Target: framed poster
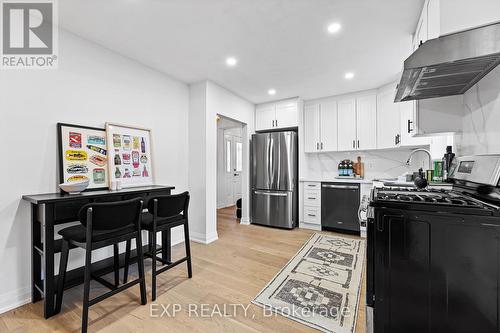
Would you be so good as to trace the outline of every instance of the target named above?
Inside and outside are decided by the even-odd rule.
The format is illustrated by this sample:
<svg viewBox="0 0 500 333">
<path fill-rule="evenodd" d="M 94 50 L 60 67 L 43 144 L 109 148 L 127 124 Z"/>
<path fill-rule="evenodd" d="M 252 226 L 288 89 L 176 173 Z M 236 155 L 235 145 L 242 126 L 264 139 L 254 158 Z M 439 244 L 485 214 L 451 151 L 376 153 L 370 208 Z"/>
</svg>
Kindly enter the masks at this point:
<svg viewBox="0 0 500 333">
<path fill-rule="evenodd" d="M 57 123 L 58 140 L 59 162 L 59 183 L 78 181 L 89 179 L 89 184 L 87 190 L 107 189 L 109 179 L 107 163 L 107 154 L 106 133 L 104 129 L 71 124 Z"/>
<path fill-rule="evenodd" d="M 142 128 L 111 123 L 106 123 L 107 144 L 108 156 L 109 182 L 120 180 L 123 188 L 141 186 L 153 185 L 153 169 L 151 143 L 151 130 Z"/>
</svg>

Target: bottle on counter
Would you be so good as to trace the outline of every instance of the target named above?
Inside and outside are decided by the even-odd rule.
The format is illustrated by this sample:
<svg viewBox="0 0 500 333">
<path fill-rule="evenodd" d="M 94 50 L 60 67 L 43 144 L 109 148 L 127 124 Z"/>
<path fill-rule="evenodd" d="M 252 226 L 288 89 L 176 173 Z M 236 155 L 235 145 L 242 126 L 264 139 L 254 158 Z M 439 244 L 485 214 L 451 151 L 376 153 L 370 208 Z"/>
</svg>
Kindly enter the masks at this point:
<svg viewBox="0 0 500 333">
<path fill-rule="evenodd" d="M 446 152 L 443 157 L 442 162 L 442 180 L 446 182 L 448 178 L 448 174 L 451 166 L 451 163 L 455 155 L 452 151 L 452 146 L 447 146 L 446 148 Z"/>
<path fill-rule="evenodd" d="M 346 174 L 346 170 L 345 161 L 341 161 L 339 165 L 339 176 L 345 176 Z"/>
<path fill-rule="evenodd" d="M 351 177 L 355 176 L 354 175 L 353 161 L 352 163 L 351 159 L 348 163 L 349 163 L 348 166 L 349 174 L 347 174 Z"/>
</svg>

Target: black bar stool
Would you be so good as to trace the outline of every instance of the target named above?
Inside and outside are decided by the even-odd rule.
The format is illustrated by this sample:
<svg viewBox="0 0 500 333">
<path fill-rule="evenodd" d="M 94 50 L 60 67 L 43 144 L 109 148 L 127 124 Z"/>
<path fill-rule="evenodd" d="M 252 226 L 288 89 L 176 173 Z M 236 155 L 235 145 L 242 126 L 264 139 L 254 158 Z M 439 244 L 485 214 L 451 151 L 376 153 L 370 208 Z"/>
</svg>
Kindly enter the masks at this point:
<svg viewBox="0 0 500 333">
<path fill-rule="evenodd" d="M 147 304 L 141 234 L 141 218 L 143 202 L 139 199 L 130 200 L 107 203 L 93 203 L 83 206 L 78 213 L 81 224 L 60 230 L 59 234 L 63 237 L 63 240 L 56 299 L 56 314 L 61 308 L 70 244 L 84 248 L 86 253 L 85 262 L 84 288 L 82 318 L 82 332 L 87 332 L 89 307 L 103 300 L 135 285 L 140 283 L 141 305 Z M 124 241 L 130 242 L 134 237 L 136 241 L 139 278 L 118 287 L 116 280 L 118 260 L 118 249 L 117 244 Z M 101 248 L 113 245 L 115 257 L 114 263 L 115 277 L 115 285 L 99 277 L 91 275 L 91 257 L 92 251 Z M 92 278 L 110 289 L 111 291 L 89 300 L 90 290 L 90 282 Z"/>
<path fill-rule="evenodd" d="M 149 234 L 148 240 L 149 244 L 149 251 L 144 255 L 152 258 L 152 301 L 156 300 L 156 276 L 161 273 L 170 269 L 186 261 L 187 262 L 188 278 L 192 278 L 192 270 L 188 222 L 189 192 L 185 192 L 180 194 L 159 196 L 150 199 L 148 203 L 148 213 L 143 214 L 142 222 L 142 228 L 148 230 Z M 156 255 L 162 251 L 162 248 L 157 248 L 156 239 L 157 232 L 168 231 L 174 227 L 184 225 L 185 246 L 186 256 L 174 262 L 166 261 L 162 258 Z M 129 258 L 130 258 L 130 241 L 127 241 L 124 274 L 124 282 L 127 281 Z M 165 265 L 157 270 L 156 267 L 156 260 Z M 170 245 L 168 244 L 162 244 L 162 247 Z"/>
</svg>

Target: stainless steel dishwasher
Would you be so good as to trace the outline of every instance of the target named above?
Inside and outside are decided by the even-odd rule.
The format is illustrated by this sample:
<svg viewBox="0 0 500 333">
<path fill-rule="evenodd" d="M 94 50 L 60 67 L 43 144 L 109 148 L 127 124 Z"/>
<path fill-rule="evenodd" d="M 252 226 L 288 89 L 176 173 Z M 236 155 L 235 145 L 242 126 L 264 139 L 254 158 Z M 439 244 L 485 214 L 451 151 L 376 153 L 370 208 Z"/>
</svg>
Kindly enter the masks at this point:
<svg viewBox="0 0 500 333">
<path fill-rule="evenodd" d="M 321 192 L 321 220 L 322 230 L 326 230 L 356 234 L 360 234 L 360 228 L 358 215 L 358 211 L 360 204 L 360 185 L 356 183 L 322 183 Z"/>
</svg>

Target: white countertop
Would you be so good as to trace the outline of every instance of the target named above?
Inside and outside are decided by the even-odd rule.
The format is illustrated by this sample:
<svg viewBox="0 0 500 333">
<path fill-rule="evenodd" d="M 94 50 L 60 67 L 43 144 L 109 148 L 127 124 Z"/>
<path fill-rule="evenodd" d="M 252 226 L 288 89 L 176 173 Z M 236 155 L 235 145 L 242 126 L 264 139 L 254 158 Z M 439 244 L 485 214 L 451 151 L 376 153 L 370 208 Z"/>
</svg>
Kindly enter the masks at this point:
<svg viewBox="0 0 500 333">
<path fill-rule="evenodd" d="M 308 177 L 304 178 L 300 178 L 299 181 L 302 182 L 327 182 L 354 183 L 367 184 L 371 184 L 373 180 L 354 178 L 340 178 L 340 179 L 332 177 L 327 177 L 323 178 L 319 177 Z"/>
<path fill-rule="evenodd" d="M 364 179 L 348 178 L 340 179 L 328 177 L 323 178 L 319 177 L 307 177 L 298 179 L 301 182 L 331 182 L 348 183 L 371 184 L 375 182 L 383 183 L 387 186 L 414 186 L 414 182 L 408 182 L 388 181 Z M 453 185 L 449 183 L 436 183 L 432 182 L 428 185 L 431 187 L 450 187 Z"/>
</svg>

